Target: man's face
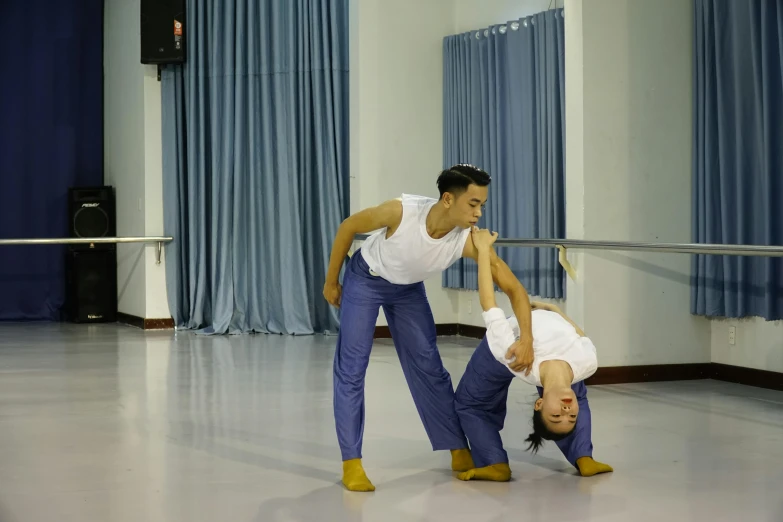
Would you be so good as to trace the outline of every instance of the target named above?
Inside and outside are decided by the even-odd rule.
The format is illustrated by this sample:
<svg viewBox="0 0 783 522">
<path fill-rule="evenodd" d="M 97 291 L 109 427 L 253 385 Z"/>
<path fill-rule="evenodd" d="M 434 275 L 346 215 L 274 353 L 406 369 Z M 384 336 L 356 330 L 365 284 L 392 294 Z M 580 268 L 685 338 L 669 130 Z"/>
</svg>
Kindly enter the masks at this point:
<svg viewBox="0 0 783 522">
<path fill-rule="evenodd" d="M 449 216 L 457 227 L 465 229 L 476 225 L 482 214 L 482 210 L 487 201 L 488 195 L 488 186 L 480 186 L 472 184 L 468 186 L 467 190 L 455 198 L 451 193 L 446 194 L 446 202 L 449 212 Z"/>
</svg>

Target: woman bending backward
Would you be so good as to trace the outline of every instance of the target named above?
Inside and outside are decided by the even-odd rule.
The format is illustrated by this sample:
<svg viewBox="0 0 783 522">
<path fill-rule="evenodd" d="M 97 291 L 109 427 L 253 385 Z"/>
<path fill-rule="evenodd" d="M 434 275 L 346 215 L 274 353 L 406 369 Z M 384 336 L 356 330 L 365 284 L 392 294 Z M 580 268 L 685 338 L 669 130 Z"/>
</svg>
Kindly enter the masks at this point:
<svg viewBox="0 0 783 522">
<path fill-rule="evenodd" d="M 537 386 L 540 397 L 534 404 L 533 430 L 526 441 L 534 452 L 547 440 L 554 440 L 567 459 L 584 477 L 612 471 L 611 467 L 592 459 L 591 418 L 584 380 L 593 374 L 597 367 L 596 350 L 592 343 L 576 325 L 555 306 L 533 302 L 531 314 L 534 358 L 531 371 L 527 374 L 511 370 L 506 348 L 513 344 L 518 334 L 518 325 L 513 317 L 508 319 L 496 305 L 493 284 L 488 264 L 490 248 L 498 235 L 474 228 L 472 232 L 473 242 L 478 251 L 479 291 L 487 333 L 473 355 L 455 393 L 456 410 L 469 443 L 475 468 L 458 474 L 461 480 L 482 480 L 505 481 L 510 479 L 511 473 L 500 435 L 505 420 L 508 389 L 513 379 L 518 378 Z"/>
</svg>

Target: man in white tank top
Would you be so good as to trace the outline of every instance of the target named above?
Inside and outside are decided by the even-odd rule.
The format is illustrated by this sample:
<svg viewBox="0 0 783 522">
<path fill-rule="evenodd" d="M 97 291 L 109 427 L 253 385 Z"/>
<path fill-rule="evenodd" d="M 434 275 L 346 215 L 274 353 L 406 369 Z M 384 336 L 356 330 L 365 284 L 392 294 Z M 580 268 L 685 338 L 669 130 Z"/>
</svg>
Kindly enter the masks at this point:
<svg viewBox="0 0 783 522">
<path fill-rule="evenodd" d="M 487 197 L 490 175 L 475 166 L 455 165 L 441 173 L 438 179 L 439 199 L 408 195 L 359 212 L 346 219 L 339 228 L 334 242 L 323 294 L 329 303 L 341 308 L 341 326 L 334 357 L 334 408 L 336 428 L 343 460 L 343 484 L 351 491 L 375 491 L 364 471 L 361 454 L 364 425 L 364 381 L 371 351 L 379 308 L 383 307 L 400 361 L 415 404 L 434 450 L 452 450 L 452 470 L 465 471 L 474 468 L 466 439 L 455 410 L 453 385 L 437 351 L 435 324 L 423 284 L 423 280 L 440 273 L 462 257 L 478 258 L 469 230 L 478 222 Z M 529 372 L 533 359 L 530 307 L 527 292 L 508 267 L 493 251 L 491 269 L 494 281 L 509 297 L 520 326 L 520 340 L 511 346 L 507 354 L 512 370 Z M 343 287 L 339 283 L 340 270 L 356 235 L 376 231 L 351 258 L 346 268 Z"/>
</svg>

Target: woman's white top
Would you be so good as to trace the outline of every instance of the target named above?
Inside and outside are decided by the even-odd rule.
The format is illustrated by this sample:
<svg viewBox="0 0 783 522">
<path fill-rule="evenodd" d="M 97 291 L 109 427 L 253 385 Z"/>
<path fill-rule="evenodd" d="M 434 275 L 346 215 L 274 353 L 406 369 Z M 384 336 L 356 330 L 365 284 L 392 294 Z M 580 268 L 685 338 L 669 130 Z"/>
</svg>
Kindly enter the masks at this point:
<svg viewBox="0 0 783 522">
<path fill-rule="evenodd" d="M 572 325 L 558 313 L 545 310 L 533 310 L 531 315 L 534 357 L 534 361 L 530 374 L 526 376 L 522 373 L 509 370 L 516 376 L 533 385 L 542 386 L 540 375 L 540 366 L 543 362 L 553 360 L 562 360 L 570 365 L 574 375 L 573 384 L 584 380 L 594 374 L 597 368 L 597 356 L 595 347 L 589 338 L 580 336 Z M 498 361 L 508 366 L 509 360 L 505 357 L 509 347 L 519 339 L 520 333 L 518 321 L 514 316 L 507 318 L 501 308 L 492 308 L 482 314 L 487 330 L 486 335 L 491 352 Z"/>
<path fill-rule="evenodd" d="M 403 194 L 402 199 L 403 214 L 400 225 L 390 238 L 386 238 L 387 228 L 376 231 L 365 241 L 361 248 L 361 254 L 371 270 L 371 274 L 379 276 L 392 283 L 402 285 L 418 283 L 440 273 L 461 258 L 465 244 L 470 233 L 470 229 L 455 228 L 442 238 L 434 239 L 427 233 L 426 220 L 429 213 L 438 200 L 421 196 Z"/>
</svg>

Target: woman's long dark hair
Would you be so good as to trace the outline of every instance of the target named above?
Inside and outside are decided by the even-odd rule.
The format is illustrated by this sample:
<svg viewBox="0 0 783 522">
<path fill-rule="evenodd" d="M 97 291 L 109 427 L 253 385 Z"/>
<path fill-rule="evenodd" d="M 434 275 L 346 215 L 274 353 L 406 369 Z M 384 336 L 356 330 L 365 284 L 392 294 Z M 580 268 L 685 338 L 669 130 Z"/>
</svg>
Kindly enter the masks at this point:
<svg viewBox="0 0 783 522">
<path fill-rule="evenodd" d="M 527 450 L 536 453 L 543 444 L 544 440 L 558 441 L 563 439 L 569 435 L 573 429 L 566 433 L 560 434 L 554 433 L 547 428 L 545 424 L 540 410 L 534 410 L 533 415 L 533 431 L 524 442 L 529 443 Z"/>
</svg>

